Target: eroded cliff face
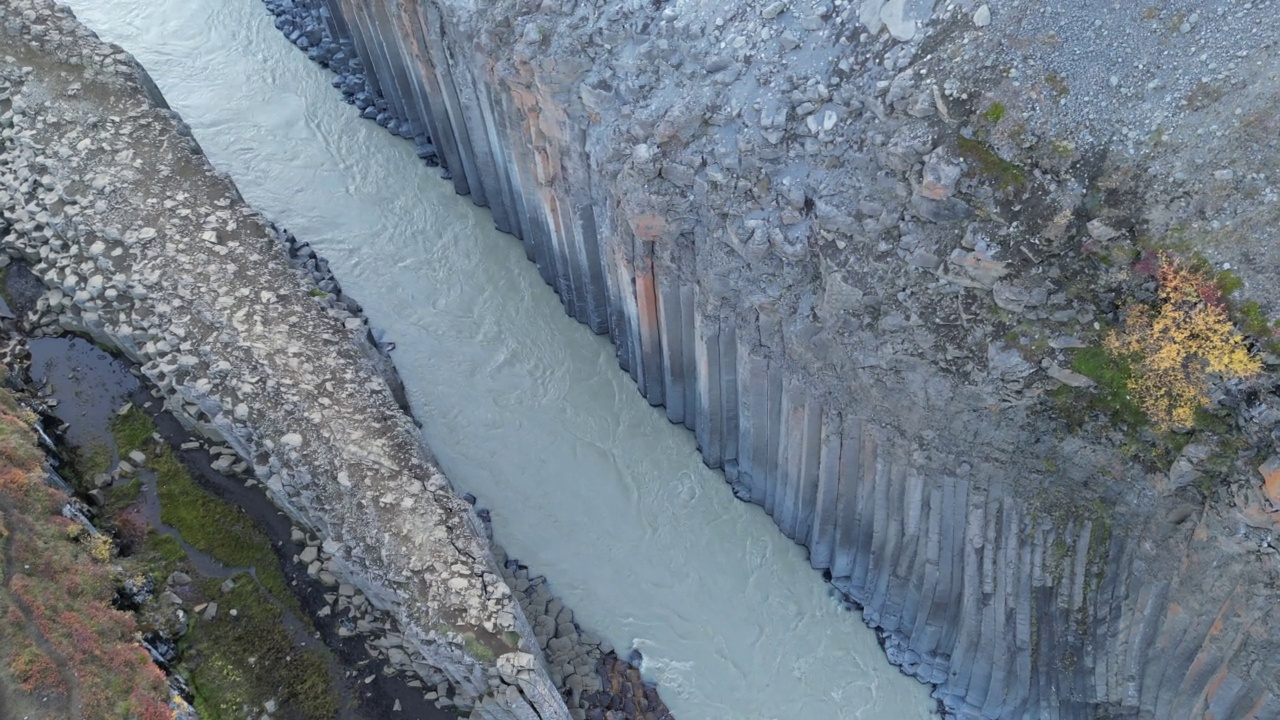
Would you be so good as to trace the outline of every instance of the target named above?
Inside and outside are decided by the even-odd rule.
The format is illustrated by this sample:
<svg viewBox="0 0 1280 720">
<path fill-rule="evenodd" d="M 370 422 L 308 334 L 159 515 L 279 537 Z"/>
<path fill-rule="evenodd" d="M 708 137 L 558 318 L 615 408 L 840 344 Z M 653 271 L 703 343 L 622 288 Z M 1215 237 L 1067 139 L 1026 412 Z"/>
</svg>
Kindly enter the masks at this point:
<svg viewBox="0 0 1280 720">
<path fill-rule="evenodd" d="M 1280 717 L 1276 534 L 1280 481 L 1257 468 L 1273 450 L 1280 406 L 1269 380 L 1225 386 L 1215 399 L 1245 439 L 1218 486 L 1195 490 L 1196 457 L 1181 455 L 1186 473 L 1157 473 L 1120 451 L 1106 427 L 1073 428 L 1048 398 L 1079 404 L 1090 380 L 1069 370 L 1070 354 L 1115 315 L 1118 275 L 1096 255 L 1127 252 L 1144 232 L 1233 230 L 1245 245 L 1202 244 L 1210 259 L 1236 265 L 1250 293 L 1270 304 L 1275 240 L 1274 139 L 1265 134 L 1276 66 L 1268 3 L 1170 13 L 1096 3 L 933 7 L 931 2 L 468 2 L 464 0 L 296 0 L 270 3 L 289 37 L 340 74 L 334 82 L 361 110 L 444 164 L 457 190 L 491 209 L 497 226 L 517 236 L 572 315 L 616 343 L 621 364 L 651 403 L 694 432 L 706 463 L 723 469 L 738 496 L 761 505 L 881 632 L 890 661 L 935 688 L 948 713 L 961 717 Z M 1249 72 L 1205 59 L 1234 57 L 1230 38 L 1254 38 Z M 1168 71 L 1151 79 L 1139 64 L 1158 53 Z"/>
<path fill-rule="evenodd" d="M 233 447 L 284 510 L 324 538 L 327 580 L 349 582 L 396 623 L 395 666 L 432 684 L 448 682 L 457 705 L 486 720 L 568 720 L 570 715 L 545 666 L 539 640 L 497 566 L 480 522 L 431 459 L 412 420 L 397 407 L 380 357 L 354 301 L 315 290 L 312 272 L 292 269 L 277 231 L 241 200 L 232 183 L 211 168 L 179 119 L 155 102 L 154 88 L 127 52 L 99 41 L 64 9 L 44 0 L 2 0 L 0 12 L 0 249 L 27 262 L 50 289 L 37 305 L 41 322 L 84 334 L 137 362 L 173 414 L 200 434 Z"/>
</svg>

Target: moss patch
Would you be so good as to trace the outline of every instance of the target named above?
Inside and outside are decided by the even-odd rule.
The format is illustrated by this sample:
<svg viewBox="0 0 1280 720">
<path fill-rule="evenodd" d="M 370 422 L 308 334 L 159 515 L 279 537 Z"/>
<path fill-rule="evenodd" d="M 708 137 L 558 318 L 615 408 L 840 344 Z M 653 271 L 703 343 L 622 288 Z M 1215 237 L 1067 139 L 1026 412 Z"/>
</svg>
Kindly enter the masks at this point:
<svg viewBox="0 0 1280 720">
<path fill-rule="evenodd" d="M 189 474 L 186 468 L 168 447 L 158 447 L 148 461 L 148 467 L 156 473 L 157 494 L 161 505 L 161 522 L 177 530 L 186 542 L 227 566 L 254 568 L 260 582 L 274 595 L 293 609 L 297 607 L 296 600 L 290 591 L 268 538 L 243 512 L 199 486 Z"/>
<path fill-rule="evenodd" d="M 1071 92 L 1066 82 L 1064 77 L 1056 73 L 1048 73 L 1044 79 L 1046 84 L 1054 93 L 1060 97 L 1064 97 Z"/>
<path fill-rule="evenodd" d="M 67 478 L 78 491 L 85 492 L 94 488 L 93 478 L 96 474 L 108 472 L 111 468 L 112 456 L 111 450 L 105 443 L 95 442 L 83 447 L 67 448 L 66 455 L 68 461 L 65 474 Z"/>
<path fill-rule="evenodd" d="M 337 714 L 339 699 L 331 684 L 329 655 L 324 649 L 297 649 L 285 627 L 282 609 L 248 575 L 239 575 L 234 590 L 217 597 L 216 582 L 210 582 L 205 590 L 218 602 L 218 614 L 211 620 L 198 619 L 184 642 L 189 645 L 190 677 L 196 696 L 196 706 L 202 717 L 216 720 L 242 717 L 246 706 L 251 708 L 272 697 L 284 711 L 282 717 L 300 720 L 328 720 Z"/>
<path fill-rule="evenodd" d="M 479 660 L 489 662 L 493 661 L 495 657 L 494 651 L 472 635 L 468 634 L 463 636 L 464 648 L 471 656 Z"/>
<path fill-rule="evenodd" d="M 104 508 L 104 512 L 108 517 L 115 518 L 123 511 L 138 502 L 142 487 L 141 480 L 135 479 L 123 484 L 114 486 L 111 490 Z"/>
<path fill-rule="evenodd" d="M 118 415 L 111 420 L 110 429 L 117 445 L 117 451 L 121 457 L 127 456 L 131 451 L 140 450 L 152 441 L 152 436 L 156 431 L 156 427 L 152 419 L 144 411 L 132 406 L 124 415 Z"/>
<path fill-rule="evenodd" d="M 171 536 L 152 531 L 147 536 L 141 548 L 134 555 L 132 559 L 148 572 L 162 580 L 179 568 L 187 559 L 186 553 L 179 542 Z"/>
<path fill-rule="evenodd" d="M 7 284 L 8 276 L 12 268 L 12 263 L 0 269 L 0 297 L 11 309 L 14 304 L 12 299 L 9 293 Z"/>
<path fill-rule="evenodd" d="M 1146 416 L 1129 395 L 1129 385 L 1132 379 L 1132 368 L 1129 358 L 1108 352 L 1105 348 L 1095 346 L 1080 349 L 1072 359 L 1073 370 L 1093 379 L 1098 385 L 1089 405 L 1094 409 L 1107 414 L 1114 422 L 1128 424 L 1136 428 L 1146 424 Z"/>
<path fill-rule="evenodd" d="M 956 141 L 960 155 L 971 164 L 971 168 L 981 178 L 989 180 L 1003 190 L 1022 188 L 1027 184 L 1027 176 L 1022 167 L 1000 157 L 989 147 L 981 141 L 959 136 Z"/>
</svg>

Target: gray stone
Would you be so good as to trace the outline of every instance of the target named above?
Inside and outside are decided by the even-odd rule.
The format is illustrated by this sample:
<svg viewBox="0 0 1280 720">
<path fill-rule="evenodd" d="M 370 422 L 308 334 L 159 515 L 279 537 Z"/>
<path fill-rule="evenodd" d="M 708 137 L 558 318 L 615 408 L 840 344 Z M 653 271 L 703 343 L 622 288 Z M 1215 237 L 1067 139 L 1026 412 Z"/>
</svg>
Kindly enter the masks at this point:
<svg viewBox="0 0 1280 720">
<path fill-rule="evenodd" d="M 1115 229 L 1109 226 L 1105 221 L 1100 218 L 1095 218 L 1086 224 L 1087 231 L 1091 238 L 1101 242 L 1105 242 L 1113 239 L 1121 234 L 1121 231 Z"/>
<path fill-rule="evenodd" d="M 1051 363 L 1045 371 L 1053 378 L 1071 387 L 1084 388 L 1093 386 L 1095 383 L 1091 378 L 1071 370 L 1063 368 L 1055 363 Z"/>
<path fill-rule="evenodd" d="M 916 193 L 912 198 L 912 206 L 921 217 L 935 223 L 943 223 L 963 220 L 973 216 L 973 210 L 969 205 L 957 198 L 952 197 L 942 200 L 933 200 Z"/>
</svg>

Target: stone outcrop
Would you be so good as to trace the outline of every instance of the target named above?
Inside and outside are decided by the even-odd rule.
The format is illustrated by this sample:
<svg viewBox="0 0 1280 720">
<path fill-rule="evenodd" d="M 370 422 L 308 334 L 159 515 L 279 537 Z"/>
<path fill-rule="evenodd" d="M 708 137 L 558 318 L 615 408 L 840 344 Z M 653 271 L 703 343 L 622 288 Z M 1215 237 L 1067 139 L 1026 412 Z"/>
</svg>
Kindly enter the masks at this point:
<svg viewBox="0 0 1280 720">
<path fill-rule="evenodd" d="M 429 684 L 448 683 L 454 704 L 485 720 L 568 720 L 571 716 L 546 669 L 539 640 L 495 562 L 481 521 L 435 465 L 411 419 L 398 408 L 365 321 L 342 296 L 317 290 L 311 271 L 291 269 L 279 233 L 243 202 L 230 182 L 213 171 L 179 119 L 147 94 L 152 86 L 139 66 L 120 48 L 101 43 L 64 9 L 44 0 L 2 0 L 0 11 L 0 240 L 6 254 L 24 258 L 49 289 L 36 306 L 49 320 L 118 350 L 141 366 L 175 416 L 205 436 L 234 448 L 283 509 L 324 538 L 322 547 L 334 576 L 397 620 L 405 662 Z"/>
<path fill-rule="evenodd" d="M 880 631 L 890 660 L 934 688 L 948 715 L 960 718 L 1260 718 L 1280 716 L 1280 596 L 1277 592 L 1276 513 L 1248 453 L 1235 457 L 1229 484 L 1203 498 L 1134 462 L 1100 437 L 1072 431 L 1047 408 L 1049 392 L 1089 385 L 1064 355 L 1116 307 L 1116 297 L 1075 291 L 1072 281 L 1108 271 L 1091 257 L 1132 251 L 1133 214 L 1157 230 L 1226 213 L 1258 233 L 1257 253 L 1274 253 L 1273 204 L 1247 205 L 1222 189 L 1232 172 L 1187 174 L 1215 156 L 1188 142 L 1150 149 L 1148 173 L 1130 158 L 1152 141 L 1121 125 L 1139 115 L 1178 136 L 1233 112 L 1212 103 L 1251 80 L 1223 73 L 1195 86 L 1195 48 L 1159 51 L 1163 25 L 1147 36 L 1148 17 L 1100 2 L 1020 9 L 927 2 L 494 2 L 482 9 L 461 0 L 268 0 L 288 37 L 339 74 L 333 83 L 369 118 L 418 143 L 420 155 L 445 165 L 456 190 L 492 210 L 496 227 L 517 236 L 570 315 L 614 340 L 620 363 L 650 402 L 693 431 L 706 464 L 723 469 L 738 496 L 762 506 Z M 1246 398 L 1222 397 L 1255 448 L 1274 443 L 1280 403 L 1264 383 Z M 1107 53 L 1162 52 L 1174 75 L 1141 82 L 1178 86 L 1144 105 Z M 1258 34 L 1248 6 L 1228 13 L 1205 42 L 1218 53 L 1226 36 Z M 1265 100 L 1242 90 L 1233 114 L 1266 125 Z M 1240 272 L 1264 301 L 1271 281 L 1260 265 Z M 1208 5 L 1172 28 L 1175 41 L 1209 17 Z M 1213 97 L 1195 116 L 1172 113 L 1180 101 Z M 1019 27 L 1075 33 L 1064 38 L 1018 36 Z M 1276 67 L 1272 53 L 1263 53 L 1258 78 Z M 1011 72 L 991 59 L 1019 54 Z M 1131 25 L 1105 28 L 1100 14 Z M 1120 42 L 1093 42 L 1113 29 Z"/>
</svg>

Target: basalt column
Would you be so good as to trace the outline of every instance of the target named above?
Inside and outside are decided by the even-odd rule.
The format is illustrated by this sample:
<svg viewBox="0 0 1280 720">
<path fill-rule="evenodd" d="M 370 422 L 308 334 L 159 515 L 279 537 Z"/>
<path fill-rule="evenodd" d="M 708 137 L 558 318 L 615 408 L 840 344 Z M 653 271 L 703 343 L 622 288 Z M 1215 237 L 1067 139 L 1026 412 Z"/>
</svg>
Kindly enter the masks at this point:
<svg viewBox="0 0 1280 720">
<path fill-rule="evenodd" d="M 705 463 L 724 471 L 738 497 L 759 504 L 884 636 L 889 661 L 929 684 L 952 716 L 963 718 L 1280 717 L 1274 642 L 1263 628 L 1280 620 L 1280 612 L 1247 574 L 1249 548 L 1232 528 L 1265 515 L 1266 502 L 1254 489 L 1242 489 L 1233 507 L 1210 506 L 1170 521 L 1170 505 L 1044 501 L 1059 478 L 1111 477 L 1136 470 L 1075 438 L 1053 439 L 1050 451 L 1025 451 L 1049 441 L 1020 431 L 1020 409 L 1000 405 L 996 369 L 989 388 L 966 386 L 929 364 L 883 348 L 879 333 L 912 327 L 879 306 L 888 288 L 851 287 L 828 268 L 835 262 L 869 263 L 886 250 L 866 241 L 899 190 L 883 153 L 852 154 L 817 171 L 824 133 L 845 132 L 837 117 L 812 111 L 802 122 L 769 89 L 721 58 L 675 6 L 661 11 L 645 3 L 497 3 L 482 9 L 461 0 L 329 0 L 311 9 L 332 44 L 359 55 L 359 76 L 388 124 L 407 136 L 428 134 L 457 191 L 492 210 L 497 226 L 517 237 L 571 315 L 614 341 L 619 361 L 648 401 L 694 432 Z M 852 148 L 886 127 L 882 108 L 848 125 Z M 793 43 L 838 60 L 838 44 L 797 29 Z M 851 70 L 846 81 L 868 107 L 878 88 Z M 790 182 L 800 172 L 827 178 L 824 189 L 799 191 Z M 993 344 L 990 366 L 1004 361 Z"/>
</svg>

